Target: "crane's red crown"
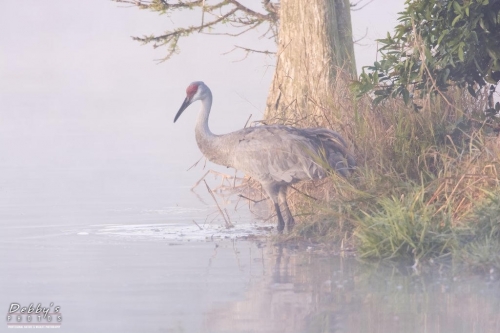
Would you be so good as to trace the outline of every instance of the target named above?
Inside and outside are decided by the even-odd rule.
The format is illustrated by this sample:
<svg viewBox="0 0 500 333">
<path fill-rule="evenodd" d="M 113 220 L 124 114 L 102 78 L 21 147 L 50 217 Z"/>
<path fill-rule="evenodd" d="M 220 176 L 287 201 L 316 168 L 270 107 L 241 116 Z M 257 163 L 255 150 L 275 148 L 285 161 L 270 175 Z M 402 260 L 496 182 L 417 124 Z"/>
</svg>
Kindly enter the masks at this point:
<svg viewBox="0 0 500 333">
<path fill-rule="evenodd" d="M 186 90 L 186 93 L 189 98 L 193 97 L 196 92 L 197 92 L 198 88 L 198 84 L 197 83 L 193 83 L 189 85 Z"/>
</svg>

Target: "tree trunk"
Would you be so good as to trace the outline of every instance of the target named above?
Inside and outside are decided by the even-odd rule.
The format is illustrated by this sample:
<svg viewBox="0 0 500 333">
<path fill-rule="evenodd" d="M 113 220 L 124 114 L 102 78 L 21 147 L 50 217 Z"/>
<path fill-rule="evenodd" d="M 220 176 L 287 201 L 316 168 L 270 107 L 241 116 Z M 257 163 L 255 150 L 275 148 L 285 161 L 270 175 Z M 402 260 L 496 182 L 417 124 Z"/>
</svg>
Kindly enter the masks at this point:
<svg viewBox="0 0 500 333">
<path fill-rule="evenodd" d="M 306 126 L 312 126 L 325 125 L 323 121 L 318 121 L 318 117 L 325 116 L 325 109 L 335 116 L 336 111 L 331 109 L 337 107 L 341 91 L 347 93 L 347 81 L 356 76 L 356 71 L 352 35 L 349 0 L 280 0 L 280 19 L 277 64 L 267 103 L 265 118 L 267 123 L 284 123 L 292 125 L 299 121 Z M 336 120 L 330 116 L 326 121 L 330 124 Z"/>
</svg>

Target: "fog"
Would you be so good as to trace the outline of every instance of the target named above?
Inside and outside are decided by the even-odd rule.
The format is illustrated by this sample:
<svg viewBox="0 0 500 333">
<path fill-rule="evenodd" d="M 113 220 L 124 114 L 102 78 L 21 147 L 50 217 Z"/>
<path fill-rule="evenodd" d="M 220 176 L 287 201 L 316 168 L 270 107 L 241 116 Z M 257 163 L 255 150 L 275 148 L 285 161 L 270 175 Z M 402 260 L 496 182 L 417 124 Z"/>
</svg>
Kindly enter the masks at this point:
<svg viewBox="0 0 500 333">
<path fill-rule="evenodd" d="M 224 132 L 242 127 L 250 113 L 261 116 L 271 73 L 262 58 L 249 58 L 244 65 L 232 62 L 236 57 L 221 57 L 220 53 L 229 46 L 223 39 L 215 38 L 208 44 L 203 36 L 194 36 L 182 44 L 182 53 L 163 65 L 153 61 L 164 56 L 166 50 L 156 50 L 132 41 L 130 36 L 160 31 L 173 24 L 154 13 L 127 8 L 108 1 L 87 1 L 2 1 L 0 5 L 0 27 L 7 32 L 0 37 L 2 61 L 0 67 L 0 205 L 6 210 L 23 207 L 22 211 L 51 210 L 79 209 L 86 204 L 106 204 L 108 209 L 116 205 L 155 207 L 178 204 L 186 196 L 196 204 L 188 190 L 179 190 L 181 186 L 190 187 L 201 175 L 201 171 L 186 172 L 187 168 L 201 157 L 194 141 L 193 126 L 197 108 L 190 109 L 174 127 L 173 118 L 184 98 L 185 87 L 193 80 L 204 80 L 214 88 L 215 100 L 214 107 L 228 109 L 225 113 L 214 112 L 212 124 L 214 131 Z"/>
<path fill-rule="evenodd" d="M 210 123 L 212 131 L 220 134 L 242 128 L 251 114 L 251 120 L 261 120 L 274 68 L 274 58 L 260 55 L 245 56 L 242 52 L 230 52 L 235 44 L 263 49 L 274 50 L 273 41 L 258 38 L 265 30 L 251 32 L 236 39 L 198 34 L 180 41 L 181 52 L 165 63 L 157 63 L 168 51 L 135 42 L 130 37 L 163 32 L 200 19 L 193 11 L 162 15 L 105 0 L 1 0 L 0 5 L 0 181 L 0 288 L 0 308 L 16 302 L 26 305 L 40 302 L 44 307 L 53 302 L 63 307 L 64 325 L 73 332 L 131 332 L 156 330 L 197 332 L 216 310 L 223 301 L 243 299 L 255 280 L 268 281 L 267 264 L 261 244 L 241 241 L 237 244 L 213 242 L 213 231 L 205 227 L 196 240 L 210 240 L 206 242 L 187 242 L 184 230 L 189 226 L 198 231 L 192 220 L 204 221 L 216 210 L 212 199 L 202 201 L 207 189 L 198 189 L 201 199 L 190 189 L 210 167 L 228 173 L 235 172 L 202 161 L 188 172 L 189 167 L 202 158 L 193 135 L 198 106 L 191 106 L 174 125 L 173 119 L 185 96 L 185 89 L 191 81 L 202 80 L 212 89 L 214 100 Z M 358 67 L 372 63 L 376 55 L 376 38 L 382 37 L 396 23 L 396 12 L 402 8 L 404 0 L 375 0 L 364 9 L 352 13 L 355 39 L 361 39 L 355 47 Z M 231 213 L 231 219 L 239 226 L 249 222 L 250 216 L 240 209 Z M 231 238 L 226 233 L 218 239 Z"/>
<path fill-rule="evenodd" d="M 241 128 L 251 114 L 253 120 L 261 119 L 273 71 L 274 58 L 253 54 L 242 61 L 244 54 L 236 51 L 224 56 L 236 44 L 274 50 L 273 41 L 258 38 L 263 31 L 256 31 L 235 39 L 200 34 L 181 40 L 181 52 L 165 63 L 155 61 L 165 56 L 167 50 L 135 42 L 129 37 L 165 32 L 178 24 L 200 19 L 191 12 L 179 12 L 171 17 L 112 2 L 99 0 L 71 1 L 66 0 L 26 1 L 5 0 L 0 3 L 0 27 L 4 33 L 0 34 L 0 205 L 5 209 L 16 207 L 33 207 L 37 209 L 106 202 L 108 206 L 137 204 L 154 207 L 195 201 L 187 190 L 204 172 L 200 167 L 187 173 L 188 168 L 201 157 L 194 139 L 194 128 L 197 106 L 189 108 L 174 126 L 173 118 L 184 98 L 185 87 L 192 81 L 203 80 L 212 88 L 214 101 L 210 125 L 214 133 L 223 133 Z M 359 39 L 368 34 L 356 47 L 358 67 L 372 63 L 376 52 L 374 39 L 384 34 L 395 21 L 396 9 L 403 1 L 377 0 L 360 11 L 353 12 L 354 38 Z"/>
</svg>

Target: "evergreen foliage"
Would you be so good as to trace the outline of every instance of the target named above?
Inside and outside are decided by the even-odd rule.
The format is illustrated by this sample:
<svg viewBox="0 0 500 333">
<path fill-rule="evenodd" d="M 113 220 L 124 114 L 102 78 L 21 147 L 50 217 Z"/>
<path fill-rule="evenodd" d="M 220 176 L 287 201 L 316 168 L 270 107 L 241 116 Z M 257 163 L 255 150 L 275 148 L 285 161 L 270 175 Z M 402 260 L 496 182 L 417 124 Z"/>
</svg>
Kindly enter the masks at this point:
<svg viewBox="0 0 500 333">
<path fill-rule="evenodd" d="M 379 103 L 389 97 L 402 97 L 407 104 L 412 103 L 415 109 L 421 108 L 412 96 L 417 99 L 425 97 L 428 93 L 443 94 L 451 84 L 467 89 L 471 95 L 476 96 L 481 88 L 490 83 L 492 92 L 500 80 L 500 0 L 407 0 L 405 10 L 400 13 L 399 24 L 392 35 L 388 33 L 387 38 L 379 40 L 382 59 L 371 66 L 365 67 L 355 87 L 359 96 L 371 91 L 375 94 L 374 103 Z M 495 107 L 491 104 L 488 111 L 494 113 L 500 112 L 500 104 L 497 103 Z"/>
</svg>

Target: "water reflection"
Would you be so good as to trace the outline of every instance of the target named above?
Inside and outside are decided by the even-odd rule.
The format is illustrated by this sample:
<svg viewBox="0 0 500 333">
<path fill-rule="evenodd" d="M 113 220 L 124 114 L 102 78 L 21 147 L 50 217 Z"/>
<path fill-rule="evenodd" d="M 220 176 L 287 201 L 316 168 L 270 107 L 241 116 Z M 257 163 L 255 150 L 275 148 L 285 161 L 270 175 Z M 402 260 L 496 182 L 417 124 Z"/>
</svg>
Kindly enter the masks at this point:
<svg viewBox="0 0 500 333">
<path fill-rule="evenodd" d="M 406 266 L 364 264 L 355 259 L 319 254 L 313 249 L 276 246 L 270 241 L 252 241 L 230 238 L 232 230 L 222 237 L 200 241 L 193 238 L 172 240 L 166 237 L 167 230 L 175 225 L 156 223 L 103 226 L 67 226 L 63 224 L 48 224 L 42 225 L 0 225 L 0 261 L 4 270 L 0 277 L 0 294 L 5 308 L 12 302 L 56 302 L 63 307 L 64 315 L 63 329 L 73 332 L 211 332 L 217 333 L 270 332 L 310 333 L 343 332 L 440 332 L 500 332 L 500 287 L 497 272 L 475 275 L 454 271 L 445 266 L 435 265 L 417 272 Z"/>
<path fill-rule="evenodd" d="M 498 332 L 500 328 L 500 286 L 494 273 L 484 275 L 454 274 L 449 267 L 436 265 L 419 273 L 403 265 L 399 266 L 364 264 L 353 258 L 331 257 L 268 244 L 262 251 L 262 261 L 257 260 L 262 267 L 263 278 L 252 282 L 247 291 L 243 300 L 223 304 L 213 308 L 205 315 L 205 331 L 213 332 L 388 332 Z"/>
</svg>

